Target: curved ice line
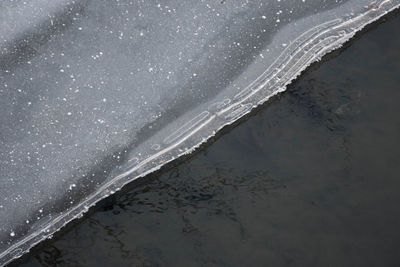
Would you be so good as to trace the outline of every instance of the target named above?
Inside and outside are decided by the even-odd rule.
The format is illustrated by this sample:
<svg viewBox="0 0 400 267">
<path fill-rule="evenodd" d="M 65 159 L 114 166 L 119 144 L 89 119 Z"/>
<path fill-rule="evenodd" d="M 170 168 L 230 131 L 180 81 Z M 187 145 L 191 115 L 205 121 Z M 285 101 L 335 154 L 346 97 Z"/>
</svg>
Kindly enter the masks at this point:
<svg viewBox="0 0 400 267">
<path fill-rule="evenodd" d="M 238 95 L 243 95 L 245 91 L 246 91 L 253 87 L 254 84 L 258 82 L 258 80 L 270 72 L 271 69 L 276 68 L 276 62 L 280 61 L 281 57 L 288 51 L 292 48 L 293 44 L 294 44 L 302 38 L 306 36 L 311 32 L 310 36 L 312 36 L 316 33 L 318 33 L 317 29 L 320 28 L 325 28 L 323 27 L 331 24 L 335 25 L 336 22 L 340 22 L 342 20 L 338 18 L 333 20 L 321 24 L 314 27 L 306 31 L 299 36 L 285 48 L 282 52 L 264 72 L 252 82 L 245 88 L 234 96 L 234 99 L 238 97 Z M 300 46 L 295 50 L 294 51 L 298 50 L 304 46 Z M 306 40 L 300 43 L 301 44 L 302 44 L 308 40 L 310 39 L 306 39 Z"/>
<path fill-rule="evenodd" d="M 239 100 L 235 103 L 225 109 L 218 112 L 218 116 L 230 109 L 246 100 L 257 92 L 263 87 L 270 81 L 274 79 L 281 71 L 285 67 L 287 66 L 288 62 L 276 64 L 276 62 L 279 62 L 282 57 L 288 54 L 285 59 L 289 57 L 292 58 L 299 53 L 300 53 L 303 48 L 312 43 L 315 39 L 324 34 L 330 31 L 330 29 L 318 32 L 319 31 L 314 31 L 322 25 L 331 24 L 335 25 L 332 22 L 342 21 L 339 19 L 335 19 L 317 26 L 305 32 L 294 40 L 278 57 L 267 69 L 265 72 L 264 72 L 244 89 L 239 94 L 244 91 L 250 91 L 243 99 Z M 307 39 L 300 43 L 302 45 L 296 47 L 291 53 L 288 52 L 299 39 L 306 36 L 306 35 L 311 32 L 310 36 L 316 36 L 312 39 Z M 261 82 L 262 79 L 269 76 L 268 74 L 273 69 L 281 69 L 278 71 L 269 78 L 263 82 Z"/>
<path fill-rule="evenodd" d="M 183 135 L 206 118 L 210 113 L 211 112 L 205 111 L 204 111 L 198 115 L 188 122 L 186 123 L 175 131 L 175 132 L 170 135 L 163 140 L 164 143 L 169 144 L 176 140 L 178 138 Z"/>
</svg>

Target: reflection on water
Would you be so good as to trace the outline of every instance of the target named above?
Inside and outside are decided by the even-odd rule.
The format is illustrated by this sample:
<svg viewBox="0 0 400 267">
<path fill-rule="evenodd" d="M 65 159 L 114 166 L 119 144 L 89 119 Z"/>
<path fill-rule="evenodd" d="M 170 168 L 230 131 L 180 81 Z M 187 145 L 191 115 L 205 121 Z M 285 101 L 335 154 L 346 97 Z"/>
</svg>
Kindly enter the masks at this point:
<svg viewBox="0 0 400 267">
<path fill-rule="evenodd" d="M 140 185 L 135 185 L 102 203 L 95 211 L 15 263 L 26 266 L 266 266 L 400 266 L 400 215 L 399 211 L 400 191 L 400 16 L 393 16 L 385 23 L 374 27 L 322 64 L 316 64 L 284 93 L 270 102 L 266 107 L 184 163 L 169 170 L 152 176 Z"/>
</svg>

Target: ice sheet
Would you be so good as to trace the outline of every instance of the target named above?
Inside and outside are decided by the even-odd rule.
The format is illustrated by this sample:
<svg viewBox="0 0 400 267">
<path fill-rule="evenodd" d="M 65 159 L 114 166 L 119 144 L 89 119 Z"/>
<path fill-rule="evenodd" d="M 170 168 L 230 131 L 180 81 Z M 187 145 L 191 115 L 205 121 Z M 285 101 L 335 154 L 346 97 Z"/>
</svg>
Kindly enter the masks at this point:
<svg viewBox="0 0 400 267">
<path fill-rule="evenodd" d="M 367 0 L 276 0 L 272 1 L 218 0 L 157 1 L 101 0 L 34 0 L 30 1 L 6 0 L 0 3 L 0 241 L 0 266 L 19 256 L 75 218 L 80 216 L 99 200 L 120 189 L 124 184 L 153 171 L 170 161 L 193 150 L 224 126 L 235 121 L 276 93 L 281 92 L 302 70 L 325 54 L 341 45 L 363 27 L 400 5 L 400 0 L 371 1 Z"/>
</svg>

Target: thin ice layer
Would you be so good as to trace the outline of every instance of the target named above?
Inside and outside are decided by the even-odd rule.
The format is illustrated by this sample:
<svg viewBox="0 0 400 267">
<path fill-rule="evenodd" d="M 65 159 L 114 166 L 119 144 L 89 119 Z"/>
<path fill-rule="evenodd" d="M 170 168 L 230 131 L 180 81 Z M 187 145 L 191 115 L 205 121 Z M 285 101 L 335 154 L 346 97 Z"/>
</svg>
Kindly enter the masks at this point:
<svg viewBox="0 0 400 267">
<path fill-rule="evenodd" d="M 0 59 L 0 174 L 0 265 L 18 256 L 83 212 L 90 206 L 132 180 L 156 169 L 175 158 L 190 151 L 225 125 L 233 122 L 270 97 L 280 91 L 308 65 L 345 41 L 366 24 L 376 19 L 399 5 L 399 0 L 373 2 L 365 0 L 331 1 L 286 0 L 276 1 L 117 1 L 95 0 L 73 1 L 59 0 L 55 1 L 36 0 L 32 1 L 3 1 L 0 5 Z"/>
</svg>

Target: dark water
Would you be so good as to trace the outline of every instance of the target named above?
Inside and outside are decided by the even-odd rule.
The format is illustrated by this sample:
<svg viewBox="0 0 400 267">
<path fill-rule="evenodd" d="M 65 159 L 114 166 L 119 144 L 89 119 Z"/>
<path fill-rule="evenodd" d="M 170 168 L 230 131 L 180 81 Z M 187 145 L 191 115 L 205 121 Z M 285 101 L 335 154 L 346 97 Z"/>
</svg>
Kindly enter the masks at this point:
<svg viewBox="0 0 400 267">
<path fill-rule="evenodd" d="M 185 162 L 147 178 L 140 185 L 136 184 L 102 203 L 83 219 L 74 223 L 14 264 L 24 266 L 400 266 L 400 16 L 396 14 L 373 26 L 341 50 L 326 57 L 323 64 L 315 64 L 295 83 L 252 116 Z"/>
</svg>

